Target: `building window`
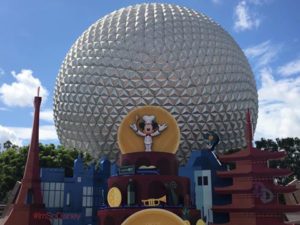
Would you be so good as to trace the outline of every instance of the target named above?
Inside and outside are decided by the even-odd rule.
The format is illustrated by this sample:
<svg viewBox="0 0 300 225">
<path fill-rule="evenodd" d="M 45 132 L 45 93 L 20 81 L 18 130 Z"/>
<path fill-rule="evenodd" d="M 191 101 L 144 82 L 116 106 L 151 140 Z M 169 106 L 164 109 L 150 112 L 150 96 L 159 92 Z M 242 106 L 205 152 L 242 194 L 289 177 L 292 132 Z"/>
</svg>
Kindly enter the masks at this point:
<svg viewBox="0 0 300 225">
<path fill-rule="evenodd" d="M 208 185 L 208 177 L 206 176 L 199 176 L 198 179 L 198 186 L 203 186 L 201 185 L 206 186 Z"/>
<path fill-rule="evenodd" d="M 83 187 L 83 191 L 82 206 L 85 207 L 92 207 L 93 205 L 93 187 L 85 186 Z"/>
<path fill-rule="evenodd" d="M 44 182 L 43 184 L 42 182 L 43 201 L 46 207 L 49 208 L 59 208 L 63 207 L 64 199 L 64 183 L 58 182 Z"/>
<path fill-rule="evenodd" d="M 91 217 L 92 215 L 92 208 L 86 208 L 85 213 L 86 218 L 87 217 Z"/>
<path fill-rule="evenodd" d="M 68 191 L 66 198 L 66 206 L 70 206 L 70 193 Z"/>
<path fill-rule="evenodd" d="M 202 186 L 202 176 L 199 176 L 198 179 L 198 186 Z"/>
<path fill-rule="evenodd" d="M 61 219 L 52 219 L 51 222 L 52 225 L 62 225 L 63 220 Z"/>
<path fill-rule="evenodd" d="M 32 204 L 33 202 L 33 190 L 30 188 L 27 193 L 27 200 L 26 204 Z"/>
</svg>

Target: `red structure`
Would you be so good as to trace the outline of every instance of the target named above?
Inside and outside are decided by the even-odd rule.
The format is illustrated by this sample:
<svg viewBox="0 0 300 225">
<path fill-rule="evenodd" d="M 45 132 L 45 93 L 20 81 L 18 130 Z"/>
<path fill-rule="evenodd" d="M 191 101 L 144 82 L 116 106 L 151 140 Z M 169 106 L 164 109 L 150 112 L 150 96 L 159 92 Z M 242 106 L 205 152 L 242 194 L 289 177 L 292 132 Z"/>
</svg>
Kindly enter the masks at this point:
<svg viewBox="0 0 300 225">
<path fill-rule="evenodd" d="M 190 183 L 188 178 L 184 177 L 178 176 L 178 163 L 175 154 L 160 152 L 138 152 L 121 155 L 120 166 L 126 166 L 133 165 L 137 168 L 141 166 L 150 166 L 155 165 L 160 172 L 159 174 L 147 174 L 149 175 L 136 174 L 121 176 L 121 175 L 108 178 L 108 188 L 117 187 L 119 188 L 122 194 L 122 202 L 120 207 L 114 207 L 116 208 L 109 207 L 100 209 L 98 212 L 99 225 L 120 225 L 127 218 L 131 215 L 141 210 L 151 208 L 151 207 L 142 205 L 142 200 L 151 198 L 158 199 L 163 196 L 166 196 L 166 203 L 161 203 L 157 206 L 152 206 L 152 208 L 160 208 L 172 212 L 182 218 L 184 217 L 183 212 L 184 207 L 187 207 L 189 214 L 189 220 L 192 224 L 196 224 L 196 222 L 200 217 L 200 211 L 190 205 Z M 127 186 L 130 180 L 134 180 L 136 191 L 136 204 L 129 206 L 126 205 L 127 197 Z M 173 183 L 177 184 L 174 193 L 179 200 L 175 203 L 170 202 L 168 191 L 166 184 L 171 184 Z"/>
<path fill-rule="evenodd" d="M 39 120 L 40 106 L 42 98 L 38 96 L 34 98 L 34 105 L 35 109 L 33 127 L 31 141 L 24 173 L 19 193 L 14 204 L 12 205 L 11 210 L 8 215 L 3 224 L 6 225 L 51 225 L 50 220 L 45 216 L 45 218 L 40 216 L 41 215 L 46 215 L 41 190 L 40 174 L 39 157 Z"/>
<path fill-rule="evenodd" d="M 238 152 L 232 154 L 219 156 L 220 161 L 224 163 L 234 163 L 235 167 L 233 170 L 218 172 L 217 175 L 223 178 L 232 178 L 233 182 L 231 186 L 219 188 L 215 188 L 215 191 L 220 194 L 231 194 L 232 198 L 231 205 L 214 206 L 213 209 L 216 212 L 228 212 L 230 220 L 226 225 L 264 225 L 268 224 L 275 225 L 283 225 L 285 219 L 284 217 L 286 212 L 295 212 L 300 211 L 300 205 L 285 205 L 280 203 L 279 198 L 280 194 L 296 191 L 294 186 L 282 186 L 274 183 L 274 178 L 276 177 L 287 176 L 291 174 L 291 171 L 287 169 L 273 169 L 268 167 L 268 160 L 273 159 L 280 159 L 286 156 L 286 151 L 273 152 L 257 149 L 252 146 L 252 129 L 249 111 L 247 114 L 247 138 L 247 148 Z"/>
</svg>

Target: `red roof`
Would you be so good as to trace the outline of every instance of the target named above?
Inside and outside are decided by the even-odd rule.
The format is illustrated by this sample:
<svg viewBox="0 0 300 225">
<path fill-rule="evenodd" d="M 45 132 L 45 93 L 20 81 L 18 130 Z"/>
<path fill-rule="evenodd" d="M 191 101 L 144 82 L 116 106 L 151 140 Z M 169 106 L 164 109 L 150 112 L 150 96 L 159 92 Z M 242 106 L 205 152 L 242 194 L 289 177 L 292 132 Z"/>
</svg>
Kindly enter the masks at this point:
<svg viewBox="0 0 300 225">
<path fill-rule="evenodd" d="M 249 148 L 230 154 L 224 155 L 218 155 L 219 160 L 222 162 L 232 162 L 250 159 L 255 160 L 267 160 L 265 161 L 272 159 L 280 159 L 286 157 L 286 152 L 284 151 L 275 151 L 263 150 L 251 147 Z"/>
<path fill-rule="evenodd" d="M 259 168 L 251 167 L 253 168 L 243 169 L 245 170 L 237 169 L 236 169 L 228 171 L 219 171 L 218 170 L 217 175 L 224 178 L 237 177 L 245 177 L 249 176 L 260 177 L 275 177 L 288 176 L 292 174 L 293 173 L 291 170 L 287 169 L 267 168 Z"/>
<path fill-rule="evenodd" d="M 296 212 L 300 211 L 300 205 L 291 205 L 271 204 L 263 204 L 263 203 L 259 205 L 254 205 L 251 207 L 246 207 L 242 204 L 236 205 L 228 204 L 230 205 L 216 205 L 212 208 L 214 212 L 248 212 L 267 213 L 279 213 Z"/>
<path fill-rule="evenodd" d="M 249 193 L 255 188 L 251 185 L 252 186 L 246 186 L 236 185 L 235 183 L 235 185 L 224 187 L 218 187 L 214 189 L 215 191 L 216 192 L 220 194 L 243 193 Z M 290 186 L 272 185 L 264 184 L 264 186 L 274 193 L 288 193 L 292 192 L 296 190 L 296 187 L 294 186 Z"/>
</svg>

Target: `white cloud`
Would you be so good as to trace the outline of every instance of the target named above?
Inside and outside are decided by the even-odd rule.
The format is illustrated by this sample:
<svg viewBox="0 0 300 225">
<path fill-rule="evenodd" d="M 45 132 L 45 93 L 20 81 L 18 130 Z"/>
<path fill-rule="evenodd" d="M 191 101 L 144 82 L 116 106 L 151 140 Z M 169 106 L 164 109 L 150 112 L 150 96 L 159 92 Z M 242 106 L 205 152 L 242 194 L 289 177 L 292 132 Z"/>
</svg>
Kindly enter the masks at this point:
<svg viewBox="0 0 300 225">
<path fill-rule="evenodd" d="M 249 6 L 248 6 L 246 1 L 245 0 L 239 2 L 235 9 L 234 14 L 235 21 L 234 22 L 234 29 L 237 31 L 252 30 L 250 29 L 257 28 L 260 24 L 260 20 L 257 15 L 256 15 L 252 12 L 250 12 Z"/>
<path fill-rule="evenodd" d="M 282 75 L 286 76 L 290 76 L 295 74 L 300 73 L 300 59 L 296 59 L 296 60 L 290 62 L 286 64 L 285 65 L 278 68 L 278 73 L 280 73 Z"/>
<path fill-rule="evenodd" d="M 50 123 L 54 123 L 53 112 L 53 110 L 51 109 L 44 109 L 46 110 L 40 111 L 40 120 L 42 120 Z M 34 114 L 32 111 L 31 115 L 33 116 Z"/>
<path fill-rule="evenodd" d="M 255 60 L 255 66 L 258 68 L 260 68 L 269 64 L 276 59 L 279 52 L 281 48 L 281 45 L 276 45 L 272 44 L 270 40 L 258 44 L 244 49 L 245 56 L 246 55 L 250 60 L 253 59 Z"/>
<path fill-rule="evenodd" d="M 220 4 L 221 2 L 221 0 L 213 0 L 211 1 L 215 4 Z"/>
<path fill-rule="evenodd" d="M 259 102 L 259 113 L 255 137 L 256 140 L 262 137 L 268 138 L 285 137 L 300 137 L 300 105 L 298 104 L 300 97 L 300 77 L 292 79 L 286 79 L 275 80 L 272 74 L 272 69 L 267 67 L 262 69 L 260 74 L 261 76 L 262 87 L 258 90 Z"/>
<path fill-rule="evenodd" d="M 44 102 L 48 96 L 48 92 L 46 88 L 42 86 L 40 81 L 39 79 L 34 77 L 32 71 L 30 70 L 22 70 L 21 72 L 17 74 L 14 72 L 12 72 L 12 76 L 16 79 L 16 82 L 9 84 L 4 83 L 0 88 L 0 99 L 5 105 L 10 106 L 17 106 L 21 107 L 32 106 L 33 102 L 33 98 L 36 94 L 37 88 L 40 87 L 40 96 L 44 97 Z"/>
<path fill-rule="evenodd" d="M 54 140 L 54 141 L 58 140 L 56 132 L 55 127 L 54 125 L 42 125 L 44 126 L 40 126 L 39 133 L 39 140 L 41 141 L 45 141 Z M 31 126 L 30 128 L 24 127 L 9 127 L 7 128 L 14 132 L 19 139 L 24 140 L 30 140 L 31 138 L 32 130 Z"/>
<path fill-rule="evenodd" d="M 53 110 L 49 109 L 48 109 L 44 111 L 41 111 L 40 114 L 40 119 L 45 121 L 53 123 L 54 122 L 53 119 Z"/>
<path fill-rule="evenodd" d="M 14 144 L 21 146 L 30 141 L 32 132 L 32 128 L 26 127 L 5 127 L 0 125 L 0 151 L 3 150 L 3 143 L 4 143 L 9 140 L 10 141 Z M 58 139 L 54 125 L 43 125 L 45 126 L 40 126 L 39 133 L 39 140 L 42 141 L 54 141 L 54 142 L 58 141 Z"/>
<path fill-rule="evenodd" d="M 14 131 L 6 127 L 0 125 L 0 151 L 3 147 L 3 143 L 4 143 L 9 140 L 10 141 L 14 144 L 19 145 L 23 144 L 22 143 L 22 140 L 18 137 Z"/>
</svg>

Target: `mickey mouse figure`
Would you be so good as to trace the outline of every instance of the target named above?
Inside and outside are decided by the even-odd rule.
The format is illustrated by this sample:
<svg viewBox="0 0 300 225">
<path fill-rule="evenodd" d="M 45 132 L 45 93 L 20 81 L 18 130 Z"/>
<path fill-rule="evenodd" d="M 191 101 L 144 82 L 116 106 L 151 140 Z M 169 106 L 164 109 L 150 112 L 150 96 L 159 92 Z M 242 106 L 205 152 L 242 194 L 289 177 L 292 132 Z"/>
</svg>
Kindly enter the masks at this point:
<svg viewBox="0 0 300 225">
<path fill-rule="evenodd" d="M 137 135 L 140 136 L 144 137 L 145 150 L 146 152 L 150 152 L 152 151 L 151 147 L 152 147 L 153 140 L 152 142 L 152 137 L 160 135 L 162 131 L 163 131 L 167 128 L 167 124 L 164 123 L 164 124 L 159 125 L 155 120 L 155 116 L 153 115 L 146 115 L 142 117 L 143 121 L 141 121 L 138 125 L 141 130 L 138 129 L 137 124 L 138 121 L 135 123 L 130 124 L 131 129 L 136 132 Z"/>
</svg>

